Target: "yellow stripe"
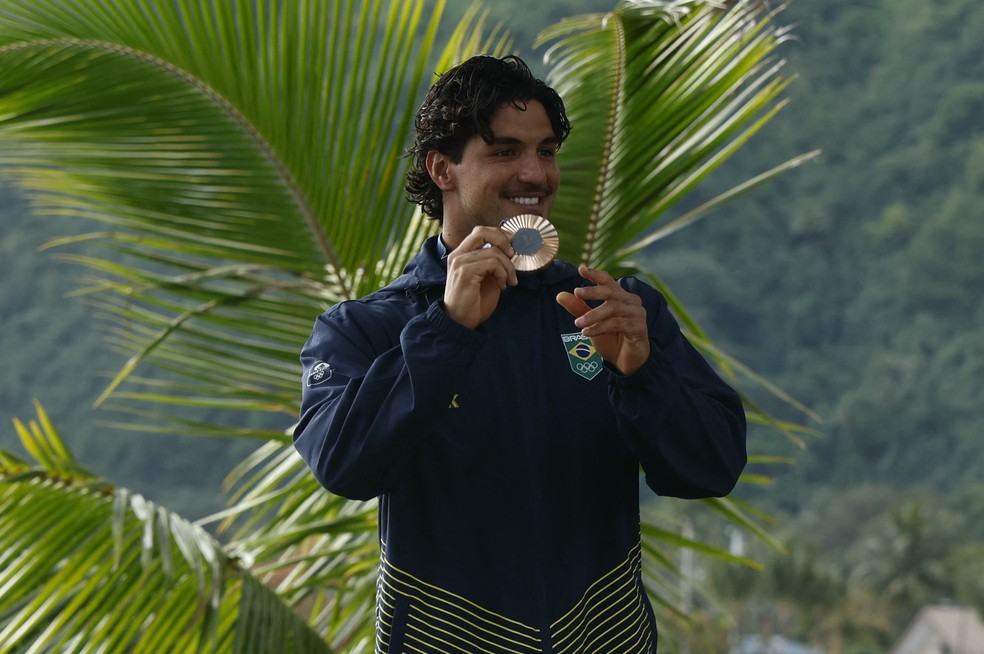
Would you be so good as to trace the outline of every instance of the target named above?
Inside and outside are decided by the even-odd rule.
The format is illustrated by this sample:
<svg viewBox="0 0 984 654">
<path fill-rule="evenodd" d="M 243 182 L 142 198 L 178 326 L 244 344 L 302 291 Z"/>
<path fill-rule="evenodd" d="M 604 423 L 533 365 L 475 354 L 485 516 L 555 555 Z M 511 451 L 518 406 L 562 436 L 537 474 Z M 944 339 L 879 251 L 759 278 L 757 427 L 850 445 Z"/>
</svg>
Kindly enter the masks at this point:
<svg viewBox="0 0 984 654">
<path fill-rule="evenodd" d="M 631 645 L 623 646 L 624 642 L 613 645 L 607 651 L 614 653 L 631 652 L 648 652 L 651 650 L 652 638 L 652 631 L 645 628 L 645 621 L 641 612 L 635 635 L 635 640 Z M 630 634 L 627 639 L 633 637 Z"/>
<path fill-rule="evenodd" d="M 405 642 L 403 646 L 411 651 L 416 652 L 420 654 L 432 654 L 433 650 L 423 650 L 413 646 Z"/>
<path fill-rule="evenodd" d="M 413 609 L 432 621 L 445 624 L 468 636 L 460 635 L 440 628 L 435 625 L 431 625 L 433 628 L 448 634 L 464 642 L 468 642 L 482 651 L 487 651 L 480 645 L 471 642 L 473 639 L 497 648 L 494 652 L 508 652 L 516 654 L 520 654 L 524 651 L 539 651 L 539 649 L 523 643 L 507 638 L 473 623 L 462 619 L 449 611 L 435 606 L 419 598 L 414 598 L 416 602 Z M 457 622 L 446 619 L 423 609 L 421 605 L 428 607 L 457 619 Z M 497 640 L 491 640 L 482 636 L 478 631 L 486 633 Z M 502 644 L 502 642 L 517 646 L 522 649 L 514 649 Z M 479 631 L 466 629 L 462 623 L 474 628 Z"/>
<path fill-rule="evenodd" d="M 627 631 L 632 627 L 631 623 L 601 646 L 597 651 L 620 652 L 640 651 L 634 649 L 630 646 L 623 646 L 634 634 L 636 644 L 638 644 L 643 636 L 646 635 L 644 613 L 640 611 L 637 612 L 635 622 L 636 627 L 635 632 L 627 635 L 622 641 L 613 644 L 613 641 L 621 634 Z"/>
<path fill-rule="evenodd" d="M 561 626 L 553 632 L 553 641 L 559 654 L 571 652 L 590 652 L 594 654 L 620 654 L 649 651 L 653 637 L 651 630 L 646 628 L 647 623 L 644 599 L 636 580 L 641 564 L 641 549 L 638 545 L 631 550 L 627 559 L 590 585 L 577 603 L 559 619 L 553 623 L 553 627 Z M 611 614 L 604 622 L 600 622 L 606 613 Z"/>
<path fill-rule="evenodd" d="M 630 604 L 626 609 L 630 612 L 634 609 L 639 610 L 638 598 L 621 593 L 616 597 L 614 591 L 601 600 L 593 603 L 589 609 L 594 614 L 582 620 L 566 637 L 556 640 L 558 647 L 558 654 L 566 652 L 571 645 L 562 648 L 558 646 L 570 636 L 574 636 L 574 642 L 584 640 L 594 635 L 596 640 L 599 636 L 595 636 L 598 629 L 604 628 L 608 623 L 593 626 L 591 624 L 602 618 L 602 614 L 606 609 L 613 608 L 621 601 L 629 600 Z M 625 579 L 617 591 L 628 585 L 630 592 L 635 588 L 632 579 Z M 601 635 L 610 630 L 627 618 L 623 618 L 604 631 Z M 615 617 L 623 615 L 626 611 L 615 611 Z M 614 597 L 612 601 L 605 601 Z"/>
<path fill-rule="evenodd" d="M 582 614 L 592 597 L 625 576 L 630 575 L 634 568 L 634 561 L 641 556 L 641 545 L 636 545 L 630 552 L 628 558 L 589 586 L 585 591 L 581 598 L 571 609 L 552 624 L 550 629 L 562 632 L 571 628 L 570 624 L 558 627 L 576 612 Z M 610 582 L 604 583 L 609 577 L 613 577 Z M 627 566 L 627 571 L 620 571 Z M 603 586 L 596 588 L 603 582 Z"/>
<path fill-rule="evenodd" d="M 519 622 L 491 611 L 465 598 L 423 581 L 391 564 L 389 561 L 384 561 L 385 567 L 415 582 L 411 583 L 400 578 L 396 575 L 386 575 L 395 582 L 402 584 L 417 591 L 423 595 L 452 606 L 469 615 L 488 624 L 523 638 L 538 642 L 537 628 Z M 505 626 L 502 622 L 521 627 L 527 631 L 527 633 Z M 471 610 L 461 605 L 466 605 L 477 610 Z M 485 614 L 492 617 L 485 617 L 481 613 Z"/>
<path fill-rule="evenodd" d="M 590 603 L 586 604 L 580 612 L 582 614 L 594 607 L 597 613 L 597 607 L 606 606 L 613 597 L 612 604 L 617 603 L 618 599 L 624 597 L 626 590 L 632 591 L 635 587 L 634 580 L 629 576 L 616 579 L 611 582 L 599 590 L 593 597 Z M 579 625 L 584 626 L 589 625 L 593 622 L 595 618 L 586 618 L 582 616 Z M 597 597 L 601 590 L 606 590 L 610 588 L 619 581 L 619 585 L 612 589 L 608 594 L 603 597 Z M 558 631 L 558 633 L 571 629 L 570 625 Z"/>
<path fill-rule="evenodd" d="M 453 633 L 429 623 L 430 627 L 453 636 L 483 651 L 488 651 L 475 640 L 499 648 L 492 651 L 503 651 L 516 653 L 541 651 L 536 644 L 524 643 L 505 636 L 500 632 L 518 633 L 505 627 L 486 620 L 487 623 L 500 628 L 498 632 L 476 623 L 453 611 L 434 604 L 425 598 L 430 598 L 462 613 L 472 615 L 480 620 L 484 618 L 445 600 L 394 576 L 386 575 L 385 570 L 380 580 L 397 594 L 410 598 L 413 602 L 413 610 L 431 621 L 445 624 L 456 629 L 461 633 Z M 439 612 L 451 617 L 454 621 L 439 616 L 434 613 Z M 495 640 L 483 637 L 480 632 L 487 634 Z M 406 587 L 407 592 L 396 586 Z M 434 611 L 429 611 L 421 607 L 428 607 Z M 412 613 L 408 618 L 408 627 L 410 618 L 414 617 Z M 511 645 L 521 649 L 509 647 Z"/>
<path fill-rule="evenodd" d="M 594 633 L 594 638 L 587 643 L 589 651 L 618 651 L 599 646 L 594 648 L 593 644 L 614 630 L 620 625 L 628 621 L 628 624 L 608 639 L 609 643 L 619 635 L 631 628 L 633 624 L 637 624 L 642 616 L 640 604 L 634 603 L 628 608 L 628 612 L 624 613 L 622 618 L 600 633 Z M 633 598 L 628 598 L 631 602 Z"/>
<path fill-rule="evenodd" d="M 569 627 L 557 627 L 575 612 L 583 612 L 584 604 L 596 593 L 602 589 L 592 590 L 597 586 L 603 583 L 610 577 L 616 577 L 604 586 L 612 585 L 619 578 L 627 573 L 619 571 L 624 567 L 628 567 L 630 571 L 634 568 L 633 562 L 639 558 L 642 552 L 641 545 L 637 545 L 629 551 L 629 555 L 627 559 L 605 574 L 586 589 L 581 597 L 569 611 L 553 622 L 550 628 L 561 631 Z"/>
<path fill-rule="evenodd" d="M 460 650 L 455 648 L 451 643 L 439 638 L 435 638 L 430 634 L 409 623 L 407 624 L 408 630 L 406 633 L 406 640 L 413 640 L 430 649 L 424 650 L 429 653 L 437 651 L 447 654 L 460 654 Z M 412 629 L 418 631 L 452 648 L 450 651 L 442 649 L 409 632 Z"/>
<path fill-rule="evenodd" d="M 426 623 L 426 629 L 416 625 L 412 620 L 418 616 L 412 615 L 408 615 L 407 628 L 422 633 L 427 637 L 442 643 L 450 647 L 456 652 L 461 652 L 461 646 L 455 644 L 448 640 L 438 637 L 435 632 L 442 633 L 455 640 L 463 642 L 469 647 L 474 648 L 468 651 L 482 652 L 486 654 L 495 654 L 500 651 L 508 651 L 504 650 L 489 649 L 471 642 L 469 640 L 447 630 L 437 627 L 430 623 Z M 421 642 L 426 642 L 422 639 L 417 639 Z"/>
</svg>

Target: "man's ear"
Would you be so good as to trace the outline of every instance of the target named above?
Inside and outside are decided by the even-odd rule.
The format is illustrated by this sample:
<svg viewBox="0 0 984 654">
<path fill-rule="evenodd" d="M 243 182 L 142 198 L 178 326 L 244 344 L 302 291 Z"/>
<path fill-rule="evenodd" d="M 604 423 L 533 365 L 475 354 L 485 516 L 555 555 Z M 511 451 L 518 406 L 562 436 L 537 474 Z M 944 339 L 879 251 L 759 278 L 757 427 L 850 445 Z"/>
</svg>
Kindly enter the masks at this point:
<svg viewBox="0 0 984 654">
<path fill-rule="evenodd" d="M 432 150 L 428 152 L 426 159 L 426 167 L 429 174 L 434 182 L 441 191 L 450 191 L 453 187 L 451 162 L 448 156 L 436 150 Z"/>
</svg>

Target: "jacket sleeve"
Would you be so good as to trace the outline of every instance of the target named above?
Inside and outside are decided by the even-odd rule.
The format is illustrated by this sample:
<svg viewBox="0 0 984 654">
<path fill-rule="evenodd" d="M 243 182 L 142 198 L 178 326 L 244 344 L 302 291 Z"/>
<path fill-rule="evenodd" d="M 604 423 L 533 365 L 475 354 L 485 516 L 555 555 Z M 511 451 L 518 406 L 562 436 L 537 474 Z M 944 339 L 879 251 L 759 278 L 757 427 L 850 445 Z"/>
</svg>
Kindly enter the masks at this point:
<svg viewBox="0 0 984 654">
<path fill-rule="evenodd" d="M 405 323 L 394 346 L 392 336 L 386 337 L 387 317 L 358 302 L 339 305 L 318 318 L 311 336 L 301 352 L 304 380 L 300 418 L 293 432 L 293 443 L 322 486 L 334 493 L 353 499 L 369 499 L 385 493 L 397 480 L 410 452 L 430 436 L 452 399 L 454 385 L 468 367 L 485 337 L 452 321 L 437 302 Z"/>
<path fill-rule="evenodd" d="M 651 348 L 650 359 L 631 376 L 623 376 L 612 369 L 609 391 L 616 413 L 620 433 L 637 455 L 645 473 L 647 485 L 658 494 L 686 498 L 721 497 L 730 493 L 746 463 L 746 426 L 744 410 L 739 395 L 721 379 L 682 334 L 662 295 L 637 280 L 632 279 L 621 282 L 626 288 L 642 297 L 647 310 Z"/>
</svg>

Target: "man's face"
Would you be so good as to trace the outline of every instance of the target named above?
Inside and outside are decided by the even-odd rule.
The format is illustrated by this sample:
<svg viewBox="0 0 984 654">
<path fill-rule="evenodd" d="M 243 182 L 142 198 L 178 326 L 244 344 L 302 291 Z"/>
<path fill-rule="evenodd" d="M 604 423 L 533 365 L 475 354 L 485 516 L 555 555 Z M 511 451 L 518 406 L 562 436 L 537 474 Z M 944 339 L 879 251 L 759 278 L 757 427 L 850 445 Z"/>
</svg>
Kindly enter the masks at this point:
<svg viewBox="0 0 984 654">
<path fill-rule="evenodd" d="M 480 135 L 475 135 L 466 143 L 461 161 L 456 164 L 444 155 L 432 152 L 436 166 L 429 170 L 443 193 L 444 209 L 443 233 L 447 244 L 454 248 L 476 226 L 497 226 L 505 219 L 522 214 L 532 214 L 549 217 L 560 180 L 556 157 L 558 143 L 546 111 L 539 101 L 529 101 L 524 111 L 510 104 L 502 105 L 493 115 L 489 125 L 494 138 L 488 144 Z"/>
</svg>

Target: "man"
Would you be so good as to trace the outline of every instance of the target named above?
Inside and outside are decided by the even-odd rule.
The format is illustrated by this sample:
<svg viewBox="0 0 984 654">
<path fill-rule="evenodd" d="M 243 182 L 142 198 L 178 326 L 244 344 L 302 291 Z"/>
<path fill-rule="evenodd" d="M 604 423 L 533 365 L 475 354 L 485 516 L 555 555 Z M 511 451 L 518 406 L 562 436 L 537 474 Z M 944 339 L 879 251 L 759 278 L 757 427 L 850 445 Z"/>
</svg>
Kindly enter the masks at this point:
<svg viewBox="0 0 984 654">
<path fill-rule="evenodd" d="M 516 58 L 475 57 L 439 77 L 418 112 L 407 191 L 442 226 L 441 237 L 431 237 L 395 283 L 364 298 L 336 305 L 320 316 L 301 356 L 307 380 L 294 443 L 324 488 L 348 498 L 379 498 L 381 560 L 377 593 L 377 652 L 656 652 L 656 624 L 641 579 L 639 517 L 639 465 L 656 493 L 691 498 L 729 494 L 745 464 L 745 423 L 741 402 L 682 336 L 661 295 L 635 279 L 613 280 L 607 273 L 556 261 L 540 272 L 518 273 L 509 237 L 499 226 L 503 219 L 528 213 L 548 218 L 561 180 L 555 156 L 570 129 L 561 99 Z"/>
</svg>

